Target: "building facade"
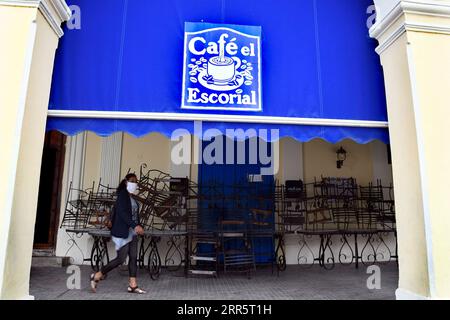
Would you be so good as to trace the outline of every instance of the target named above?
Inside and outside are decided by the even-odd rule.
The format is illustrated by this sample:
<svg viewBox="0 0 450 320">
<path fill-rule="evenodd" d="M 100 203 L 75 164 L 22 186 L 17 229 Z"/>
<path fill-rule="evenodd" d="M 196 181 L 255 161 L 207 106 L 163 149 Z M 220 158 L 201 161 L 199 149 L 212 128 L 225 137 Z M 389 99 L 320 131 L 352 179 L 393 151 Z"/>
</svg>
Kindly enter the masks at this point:
<svg viewBox="0 0 450 320">
<path fill-rule="evenodd" d="M 448 135 L 450 67 L 450 4 L 447 0 L 375 1 L 377 21 L 370 29 L 370 36 L 378 40 L 377 52 L 383 69 L 392 160 L 392 178 L 395 189 L 400 277 L 397 298 L 441 299 L 450 298 L 450 243 L 448 233 L 450 205 L 448 201 L 450 171 L 446 169 L 450 154 L 444 146 Z M 64 35 L 60 24 L 70 19 L 71 11 L 64 0 L 32 0 L 26 1 L 4 0 L 0 2 L 1 43 L 0 64 L 1 116 L 0 120 L 2 153 L 0 160 L 3 184 L 0 188 L 0 279 L 1 297 L 7 299 L 29 299 L 29 281 L 43 149 L 47 118 L 58 116 L 55 110 L 48 111 L 55 54 L 59 40 Z M 190 178 L 196 177 L 195 167 L 174 167 L 169 160 L 170 141 L 153 134 L 140 139 L 133 139 L 125 134 L 118 134 L 103 139 L 89 132 L 67 138 L 63 189 L 69 181 L 76 181 L 81 186 L 101 177 L 114 183 L 131 167 L 136 167 L 152 155 L 144 155 L 142 145 L 146 146 L 145 150 L 168 150 L 154 159 L 155 166 L 178 175 L 189 173 Z M 282 138 L 278 176 L 280 180 L 304 178 L 305 180 L 319 174 L 316 161 L 334 154 L 320 141 L 301 143 Z M 383 159 L 386 150 L 376 142 L 361 146 L 345 140 L 345 148 L 361 159 L 353 164 L 349 156 L 350 174 L 357 175 L 359 181 L 370 182 L 378 178 L 389 179 L 389 166 Z M 349 174 L 342 171 L 336 173 L 330 157 L 330 168 L 319 168 L 330 175 Z M 62 234 L 57 234 L 56 250 L 64 250 Z M 101 159 L 112 151 L 118 158 Z M 268 121 L 257 118 L 245 118 L 249 121 Z M 346 35 L 338 32 L 335 36 L 344 39 Z M 367 127 L 381 124 L 365 123 Z M 339 17 L 335 23 L 339 32 Z"/>
</svg>

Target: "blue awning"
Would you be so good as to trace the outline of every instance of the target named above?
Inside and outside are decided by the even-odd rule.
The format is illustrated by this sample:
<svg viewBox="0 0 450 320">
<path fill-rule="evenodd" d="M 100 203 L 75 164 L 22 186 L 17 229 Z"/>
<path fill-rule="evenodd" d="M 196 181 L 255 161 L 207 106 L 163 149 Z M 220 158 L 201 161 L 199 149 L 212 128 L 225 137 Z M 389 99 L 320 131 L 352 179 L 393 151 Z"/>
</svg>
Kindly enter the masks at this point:
<svg viewBox="0 0 450 320">
<path fill-rule="evenodd" d="M 66 27 L 57 52 L 49 108 L 47 130 L 58 130 L 71 135 L 88 129 L 102 136 L 118 131 L 124 131 L 138 137 L 155 131 L 170 136 L 174 129 L 181 128 L 193 132 L 193 120 L 200 115 L 208 115 L 202 127 L 223 129 L 230 128 L 279 128 L 281 137 L 289 136 L 303 142 L 319 137 L 333 143 L 348 138 L 363 144 L 375 139 L 388 143 L 387 117 L 383 77 L 378 55 L 374 51 L 376 43 L 368 34 L 366 9 L 372 4 L 372 0 L 307 0 L 299 1 L 245 0 L 171 0 L 157 1 L 135 0 L 68 0 L 69 5 L 77 5 L 81 10 L 81 29 L 70 29 Z M 262 111 L 192 110 L 181 108 L 185 22 L 203 22 L 261 27 L 261 73 Z M 222 116 L 228 120 L 220 121 Z"/>
</svg>

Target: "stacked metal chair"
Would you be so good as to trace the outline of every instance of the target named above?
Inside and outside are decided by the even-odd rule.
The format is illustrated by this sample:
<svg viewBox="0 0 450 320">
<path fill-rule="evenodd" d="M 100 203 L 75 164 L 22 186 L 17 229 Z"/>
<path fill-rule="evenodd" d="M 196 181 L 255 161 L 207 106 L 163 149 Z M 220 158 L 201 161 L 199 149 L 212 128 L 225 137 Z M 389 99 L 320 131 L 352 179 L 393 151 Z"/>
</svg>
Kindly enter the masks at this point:
<svg viewBox="0 0 450 320">
<path fill-rule="evenodd" d="M 81 190 L 74 187 L 71 181 L 69 187 L 67 194 L 64 213 L 60 227 L 62 228 L 64 227 L 68 229 L 80 230 L 86 228 L 88 223 L 89 217 L 88 202 L 89 194 L 89 190 Z"/>
<path fill-rule="evenodd" d="M 187 248 L 188 252 L 187 265 L 186 267 L 188 275 L 214 276 L 217 277 L 219 269 L 219 250 L 220 244 L 218 236 L 218 224 L 214 217 L 220 209 L 218 202 L 221 198 L 221 193 L 218 192 L 218 185 L 213 183 L 199 187 L 197 183 L 190 182 L 187 209 L 188 218 L 187 222 L 188 238 Z M 211 217 L 211 219 L 206 219 L 203 217 Z"/>
<path fill-rule="evenodd" d="M 219 219 L 219 236 L 221 244 L 221 255 L 223 258 L 223 264 L 224 272 L 237 272 L 246 273 L 249 277 L 251 272 L 256 268 L 253 244 L 249 228 L 250 218 L 250 211 L 248 195 L 241 189 L 246 187 L 243 185 L 223 186 L 230 189 L 224 192 L 224 198 L 227 205 Z"/>
</svg>

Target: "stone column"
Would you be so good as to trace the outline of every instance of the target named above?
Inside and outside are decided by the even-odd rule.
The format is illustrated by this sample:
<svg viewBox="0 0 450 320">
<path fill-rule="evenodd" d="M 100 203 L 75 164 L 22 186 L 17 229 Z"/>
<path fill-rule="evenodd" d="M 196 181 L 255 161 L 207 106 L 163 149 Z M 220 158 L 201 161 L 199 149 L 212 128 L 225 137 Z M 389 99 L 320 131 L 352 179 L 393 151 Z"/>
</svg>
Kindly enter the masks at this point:
<svg viewBox="0 0 450 320">
<path fill-rule="evenodd" d="M 49 97 L 55 52 L 59 39 L 63 34 L 60 24 L 70 18 L 70 11 L 64 0 L 30 0 L 26 1 L 2 0 L 0 4 L 0 83 L 0 178 L 2 182 L 0 186 L 0 299 L 29 299 L 29 282 L 39 184 L 40 172 Z"/>
<path fill-rule="evenodd" d="M 379 41 L 378 51 L 384 71 L 393 164 L 393 176 L 395 191 L 399 252 L 399 287 L 396 293 L 398 299 L 450 298 L 450 170 L 448 166 L 450 162 L 450 150 L 449 146 L 450 133 L 450 0 L 412 0 L 408 1 L 382 0 L 375 0 L 378 14 L 377 23 L 370 29 L 370 34 Z"/>
</svg>

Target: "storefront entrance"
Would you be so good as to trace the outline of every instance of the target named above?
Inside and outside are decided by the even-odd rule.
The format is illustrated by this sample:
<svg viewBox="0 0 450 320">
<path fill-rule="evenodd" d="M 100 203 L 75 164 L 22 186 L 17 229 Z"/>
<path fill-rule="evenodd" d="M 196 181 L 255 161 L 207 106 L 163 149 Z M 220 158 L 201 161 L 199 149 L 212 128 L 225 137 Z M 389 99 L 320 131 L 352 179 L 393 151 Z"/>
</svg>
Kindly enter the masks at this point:
<svg viewBox="0 0 450 320">
<path fill-rule="evenodd" d="M 387 146 L 378 140 L 364 145 L 347 140 L 334 145 L 319 139 L 304 143 L 288 138 L 279 139 L 279 156 L 273 174 L 260 175 L 267 165 L 259 156 L 251 162 L 251 139 L 244 142 L 245 158 L 239 162 L 238 140 L 231 143 L 235 152 L 232 158 L 225 144 L 211 153 L 211 149 L 216 140 L 199 142 L 203 163 L 197 164 L 191 152 L 191 164 L 182 170 L 172 163 L 173 141 L 159 134 L 152 134 L 139 138 L 117 132 L 117 145 L 111 146 L 109 139 L 85 132 L 76 137 L 68 137 L 68 150 L 83 137 L 83 156 L 73 164 L 78 170 L 67 168 L 60 197 L 61 209 L 56 256 L 69 257 L 74 264 L 90 264 L 95 270 L 116 254 L 109 242 L 109 233 L 103 223 L 115 199 L 115 188 L 120 180 L 105 185 L 105 173 L 116 172 L 121 179 L 129 172 L 136 172 L 139 182 L 139 191 L 136 197 L 141 206 L 141 221 L 148 235 L 142 240 L 141 265 L 155 279 L 165 270 L 180 271 L 214 271 L 219 275 L 227 267 L 227 253 L 240 254 L 239 259 L 246 258 L 241 269 L 252 274 L 258 266 L 271 265 L 276 273 L 291 265 L 310 266 L 314 264 L 329 270 L 340 264 L 368 265 L 395 261 L 397 257 L 392 179 Z M 346 149 L 346 158 L 337 167 L 337 150 Z M 112 149 L 120 160 L 116 166 L 100 159 L 111 159 Z M 270 150 L 275 143 L 261 143 Z M 76 157 L 68 151 L 66 161 Z M 208 155 L 215 156 L 215 162 L 208 161 Z M 236 267 L 244 260 L 232 261 Z M 193 136 L 187 139 L 194 141 L 199 138 Z M 259 155 L 261 146 L 257 143 Z M 109 164 L 109 171 L 103 169 Z"/>
</svg>

